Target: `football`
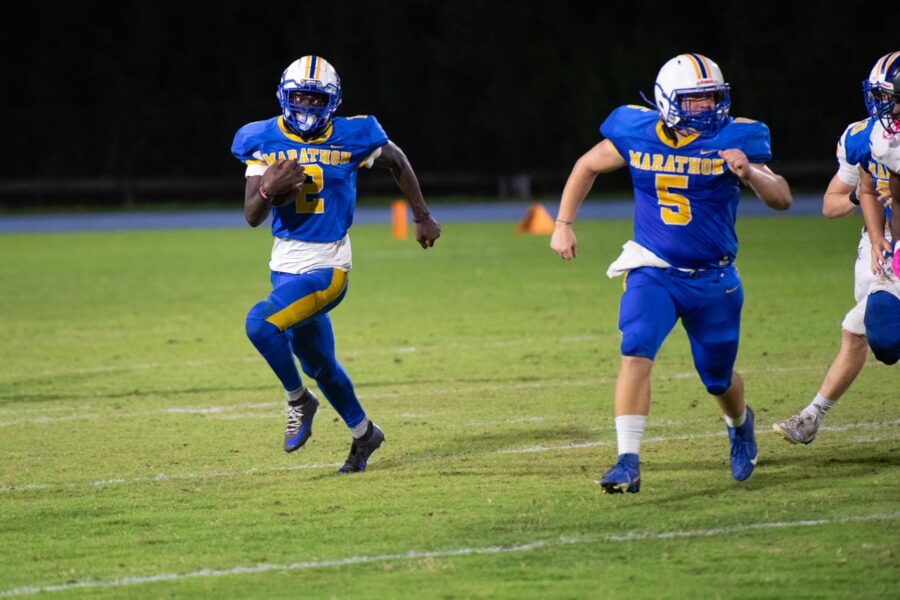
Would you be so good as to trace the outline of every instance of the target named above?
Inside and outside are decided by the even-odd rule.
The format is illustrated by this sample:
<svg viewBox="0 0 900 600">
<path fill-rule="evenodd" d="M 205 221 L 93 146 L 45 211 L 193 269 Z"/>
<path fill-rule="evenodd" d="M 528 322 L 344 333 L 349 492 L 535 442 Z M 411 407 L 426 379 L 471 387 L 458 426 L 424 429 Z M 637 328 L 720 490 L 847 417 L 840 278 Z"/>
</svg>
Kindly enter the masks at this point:
<svg viewBox="0 0 900 600">
<path fill-rule="evenodd" d="M 273 195 L 272 206 L 277 207 L 281 207 L 291 203 L 295 200 L 297 192 L 296 190 L 290 190 L 285 192 Z M 270 171 L 284 169 L 285 165 L 291 161 L 280 159 L 268 167 L 266 174 L 263 175 L 263 182 L 270 176 Z"/>
<path fill-rule="evenodd" d="M 291 203 L 295 200 L 297 193 L 296 191 L 290 191 L 275 195 L 274 194 L 272 202 L 272 206 L 277 207 L 282 207 Z"/>
</svg>

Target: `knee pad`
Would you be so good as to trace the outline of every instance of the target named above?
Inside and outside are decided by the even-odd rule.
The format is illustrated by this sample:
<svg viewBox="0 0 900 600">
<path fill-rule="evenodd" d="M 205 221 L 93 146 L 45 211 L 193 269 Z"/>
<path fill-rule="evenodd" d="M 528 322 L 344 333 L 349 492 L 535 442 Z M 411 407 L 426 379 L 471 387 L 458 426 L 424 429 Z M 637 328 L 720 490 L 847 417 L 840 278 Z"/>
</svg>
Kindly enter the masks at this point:
<svg viewBox="0 0 900 600">
<path fill-rule="evenodd" d="M 900 300 L 888 291 L 877 291 L 868 296 L 864 320 L 868 343 L 877 359 L 884 364 L 892 365 L 900 360 Z"/>
<path fill-rule="evenodd" d="M 706 385 L 707 392 L 712 395 L 719 396 L 725 393 L 729 388 L 731 384 L 730 377 L 727 383 L 720 381 L 711 382 Z"/>
<path fill-rule="evenodd" d="M 265 300 L 258 303 L 248 312 L 245 323 L 245 330 L 248 337 L 258 348 L 261 344 L 265 345 L 266 339 L 273 335 L 282 333 L 276 326 L 266 321 L 266 318 L 277 310 L 275 306 Z"/>
</svg>

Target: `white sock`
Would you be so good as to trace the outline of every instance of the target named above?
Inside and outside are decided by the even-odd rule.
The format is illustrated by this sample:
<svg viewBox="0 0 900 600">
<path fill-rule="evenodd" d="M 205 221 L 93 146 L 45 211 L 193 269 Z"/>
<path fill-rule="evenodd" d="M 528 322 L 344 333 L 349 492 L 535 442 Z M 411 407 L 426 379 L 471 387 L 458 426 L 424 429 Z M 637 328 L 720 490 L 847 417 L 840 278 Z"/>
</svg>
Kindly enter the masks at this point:
<svg viewBox="0 0 900 600">
<path fill-rule="evenodd" d="M 813 400 L 810 403 L 803 411 L 814 416 L 819 420 L 823 419 L 826 414 L 833 406 L 834 402 L 827 399 L 821 393 L 817 393 Z"/>
<path fill-rule="evenodd" d="M 740 427 L 746 419 L 747 413 L 746 405 L 745 408 L 740 416 L 736 418 L 732 418 L 726 415 L 723 415 L 723 418 L 726 423 L 728 427 L 735 428 Z"/>
<path fill-rule="evenodd" d="M 618 454 L 638 454 L 647 416 L 645 415 L 624 415 L 615 417 L 615 424 L 617 436 L 618 450 Z"/>
<path fill-rule="evenodd" d="M 305 387 L 302 385 L 295 390 L 291 391 L 286 390 L 285 392 L 287 397 L 287 402 L 295 402 L 300 399 L 303 395 L 305 391 Z"/>
<path fill-rule="evenodd" d="M 351 428 L 351 432 L 354 439 L 359 439 L 363 437 L 367 431 L 370 421 L 366 416 L 360 423 L 355 426 Z"/>
</svg>

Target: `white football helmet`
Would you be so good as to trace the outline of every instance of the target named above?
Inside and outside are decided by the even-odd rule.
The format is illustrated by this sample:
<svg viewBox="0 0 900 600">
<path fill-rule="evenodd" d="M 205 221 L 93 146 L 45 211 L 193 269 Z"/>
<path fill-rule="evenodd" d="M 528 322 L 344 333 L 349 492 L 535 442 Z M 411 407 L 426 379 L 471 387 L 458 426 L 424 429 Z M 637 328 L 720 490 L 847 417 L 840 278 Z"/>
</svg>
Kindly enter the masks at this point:
<svg viewBox="0 0 900 600">
<path fill-rule="evenodd" d="M 340 104 L 342 99 L 340 78 L 331 64 L 319 56 L 309 55 L 294 61 L 284 70 L 275 94 L 283 111 L 283 117 L 292 129 L 302 134 L 319 131 L 326 127 Z M 316 106 L 291 102 L 291 94 L 297 91 L 326 96 L 326 100 L 323 106 Z"/>
<path fill-rule="evenodd" d="M 900 133 L 900 119 L 893 114 L 895 107 L 900 101 L 900 51 L 886 54 L 878 60 L 871 71 L 868 79 L 863 81 L 863 89 L 866 106 L 870 116 L 879 118 L 886 130 L 895 133 Z"/>
<path fill-rule="evenodd" d="M 713 132 L 727 122 L 730 105 L 730 86 L 725 82 L 720 68 L 715 62 L 700 54 L 689 53 L 679 55 L 665 63 L 657 75 L 654 92 L 655 104 L 666 126 L 702 132 Z M 686 96 L 712 93 L 715 98 L 715 107 L 709 110 L 691 111 L 682 109 L 681 100 Z"/>
</svg>

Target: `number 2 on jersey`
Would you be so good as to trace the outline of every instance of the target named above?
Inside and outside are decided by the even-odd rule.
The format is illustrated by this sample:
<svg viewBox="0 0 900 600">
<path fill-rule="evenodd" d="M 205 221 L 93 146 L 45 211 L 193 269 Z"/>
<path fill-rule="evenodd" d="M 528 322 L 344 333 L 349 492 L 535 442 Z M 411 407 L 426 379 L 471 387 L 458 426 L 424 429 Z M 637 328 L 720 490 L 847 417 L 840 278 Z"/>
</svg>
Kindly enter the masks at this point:
<svg viewBox="0 0 900 600">
<path fill-rule="evenodd" d="M 322 214 L 324 211 L 324 201 L 320 194 L 324 186 L 324 180 L 322 168 L 318 165 L 314 164 L 303 165 L 306 176 L 306 181 L 301 187 L 295 199 L 296 213 L 303 214 Z"/>
<path fill-rule="evenodd" d="M 658 203 L 660 207 L 660 217 L 664 223 L 671 225 L 687 225 L 692 219 L 690 200 L 681 194 L 675 193 L 671 190 L 686 190 L 688 186 L 688 176 L 681 175 L 657 174 L 654 179 L 657 192 Z"/>
</svg>

